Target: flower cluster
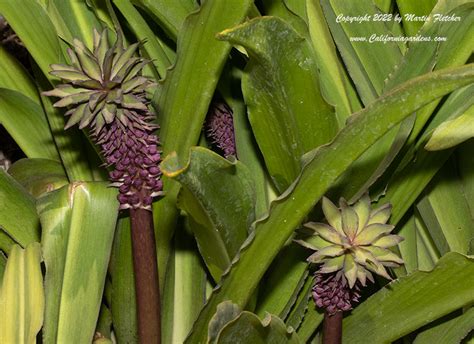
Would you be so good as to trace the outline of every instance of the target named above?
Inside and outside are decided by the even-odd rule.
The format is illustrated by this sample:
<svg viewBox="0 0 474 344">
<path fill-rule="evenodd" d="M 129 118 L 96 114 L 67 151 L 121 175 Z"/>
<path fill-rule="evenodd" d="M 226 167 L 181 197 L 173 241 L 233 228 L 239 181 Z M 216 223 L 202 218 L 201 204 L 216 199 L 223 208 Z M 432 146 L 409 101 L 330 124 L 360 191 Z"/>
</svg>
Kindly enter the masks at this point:
<svg viewBox="0 0 474 344">
<path fill-rule="evenodd" d="M 312 295 L 315 302 L 318 307 L 326 309 L 328 313 L 332 315 L 339 311 L 347 311 L 352 309 L 352 305 L 358 302 L 360 297 L 359 291 L 360 287 L 356 284 L 351 290 L 348 285 L 346 280 L 339 271 L 339 273 L 324 274 L 316 271 L 314 285 L 312 291 Z"/>
<path fill-rule="evenodd" d="M 230 155 L 236 156 L 236 150 L 233 119 L 232 112 L 228 105 L 222 102 L 219 102 L 211 104 L 206 121 L 207 135 L 218 148 L 223 152 L 225 157 L 232 156 Z"/>
<path fill-rule="evenodd" d="M 161 195 L 162 183 L 160 179 L 161 173 L 158 165 L 161 158 L 158 148 L 159 140 L 153 133 L 158 127 L 150 122 L 155 118 L 150 111 L 146 97 L 146 89 L 154 85 L 149 78 L 141 75 L 142 68 L 150 61 L 135 56 L 139 43 L 133 44 L 124 49 L 122 35 L 117 35 L 116 43 L 111 46 L 108 40 L 108 31 L 104 30 L 101 34 L 94 30 L 94 46 L 92 52 L 78 39 L 73 40 L 74 49 L 67 49 L 71 65 L 59 64 L 51 65 L 51 74 L 62 79 L 64 83 L 43 94 L 62 98 L 53 105 L 59 107 L 70 107 L 65 116 L 70 116 L 65 129 L 79 123 L 79 128 L 91 127 L 92 137 L 101 148 L 107 165 L 112 168 L 110 175 L 113 185 L 119 188 L 119 201 L 122 209 L 129 208 L 139 208 L 150 209 L 153 197 Z"/>
<path fill-rule="evenodd" d="M 391 280 L 385 267 L 396 267 L 404 263 L 402 259 L 387 248 L 402 242 L 403 238 L 397 235 L 390 234 L 395 227 L 386 223 L 391 215 L 391 207 L 388 203 L 372 211 L 370 197 L 366 194 L 351 207 L 344 198 L 340 198 L 339 209 L 328 199 L 324 197 L 322 201 L 322 209 L 328 223 L 317 223 L 311 222 L 304 225 L 312 234 L 296 242 L 315 251 L 307 260 L 311 263 L 318 264 L 314 296 L 318 306 L 330 307 L 342 311 L 350 309 L 350 304 L 358 299 L 358 287 L 366 285 L 367 280 L 374 282 L 372 272 Z M 342 298 L 345 302 L 340 302 Z"/>
</svg>

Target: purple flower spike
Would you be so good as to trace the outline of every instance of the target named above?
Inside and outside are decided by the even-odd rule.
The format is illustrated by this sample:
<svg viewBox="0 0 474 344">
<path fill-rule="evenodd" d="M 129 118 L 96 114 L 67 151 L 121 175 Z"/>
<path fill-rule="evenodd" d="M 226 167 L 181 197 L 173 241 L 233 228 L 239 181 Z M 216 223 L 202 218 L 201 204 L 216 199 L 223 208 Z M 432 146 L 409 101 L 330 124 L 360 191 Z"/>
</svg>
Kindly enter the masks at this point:
<svg viewBox="0 0 474 344">
<path fill-rule="evenodd" d="M 211 104 L 206 121 L 206 129 L 207 135 L 218 148 L 223 151 L 225 157 L 232 156 L 230 155 L 236 156 L 236 150 L 233 120 L 232 111 L 224 102 Z"/>
<path fill-rule="evenodd" d="M 346 280 L 341 272 L 324 274 L 316 271 L 315 276 L 315 283 L 312 290 L 312 294 L 314 301 L 319 308 L 324 308 L 331 315 L 340 312 L 351 310 L 354 304 L 358 302 L 360 297 L 359 290 L 359 286 L 357 283 L 351 290 Z"/>
<path fill-rule="evenodd" d="M 140 208 L 151 209 L 152 195 L 157 196 L 161 194 L 162 184 L 158 182 L 161 172 L 158 166 L 160 159 L 160 155 L 150 153 L 150 146 L 155 151 L 158 144 L 158 140 L 157 136 L 152 134 L 156 127 L 148 124 L 146 128 L 132 132 L 118 120 L 114 120 L 109 126 L 104 126 L 96 140 L 100 144 L 106 161 L 109 166 L 115 166 L 115 170 L 110 173 L 110 177 L 115 186 L 119 186 L 119 199 L 121 209 L 131 208 L 135 209 Z M 150 117 L 149 113 L 144 113 L 134 112 L 134 116 L 140 122 L 145 121 L 145 117 Z M 133 135 L 140 131 L 140 137 Z M 143 164 L 148 161 L 151 164 Z M 145 136 L 145 140 L 141 139 Z"/>
</svg>

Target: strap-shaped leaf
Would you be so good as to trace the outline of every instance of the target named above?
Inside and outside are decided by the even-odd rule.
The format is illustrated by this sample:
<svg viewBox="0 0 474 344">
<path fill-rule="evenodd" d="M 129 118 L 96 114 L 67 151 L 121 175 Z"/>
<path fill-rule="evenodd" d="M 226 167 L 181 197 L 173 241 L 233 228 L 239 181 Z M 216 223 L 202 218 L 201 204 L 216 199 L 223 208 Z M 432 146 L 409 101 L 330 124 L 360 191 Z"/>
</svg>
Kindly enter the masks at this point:
<svg viewBox="0 0 474 344">
<path fill-rule="evenodd" d="M 118 203 L 116 199 L 116 190 L 103 183 L 93 183 L 77 182 L 50 193 L 38 201 L 38 210 L 42 226 L 42 236 L 43 252 L 46 268 L 46 275 L 45 279 L 46 293 L 45 323 L 43 329 L 44 343 L 52 343 L 91 342 L 93 337 L 99 313 L 118 211 Z"/>
<path fill-rule="evenodd" d="M 8 258 L 3 278 L 3 281 L 0 293 L 0 313 L 2 316 L 0 319 L 0 343 L 20 343 L 31 344 L 36 343 L 36 335 L 40 330 L 43 323 L 44 303 L 44 299 L 43 278 L 41 270 L 41 247 L 39 243 L 35 242 L 30 244 L 24 250 L 17 245 L 13 247 Z"/>
<path fill-rule="evenodd" d="M 162 171 L 167 177 L 174 178 L 181 183 L 183 187 L 178 198 L 178 204 L 189 216 L 190 226 L 196 237 L 202 255 L 211 273 L 217 282 L 220 278 L 221 274 L 227 269 L 240 246 L 247 236 L 251 223 L 255 220 L 255 199 L 253 181 L 247 168 L 238 161 L 231 162 L 205 148 L 193 147 L 191 151 L 188 163 L 184 166 L 180 165 L 176 155 L 169 155 L 161 164 Z"/>
<path fill-rule="evenodd" d="M 470 304 L 474 301 L 474 294 L 471 289 L 474 282 L 474 259 L 455 253 L 449 253 L 440 259 L 433 270 L 429 272 L 416 272 L 391 283 L 371 297 L 359 306 L 343 322 L 343 343 L 353 344 L 374 343 L 390 343 L 403 336 L 457 309 Z M 390 324 L 390 326 L 381 326 L 381 324 Z M 363 322 L 364 326 L 360 326 Z"/>
<path fill-rule="evenodd" d="M 300 171 L 300 157 L 306 152 L 330 141 L 338 130 L 337 119 L 333 110 L 322 97 L 320 90 L 316 64 L 313 60 L 310 43 L 284 21 L 274 16 L 254 19 L 240 26 L 222 32 L 218 37 L 237 45 L 245 46 L 250 56 L 242 80 L 242 89 L 254 135 L 265 160 L 266 166 L 277 188 L 281 191 L 285 190 L 294 180 Z"/>
<path fill-rule="evenodd" d="M 7 233 L 9 237 L 24 247 L 33 242 L 38 242 L 40 238 L 39 225 L 40 225 L 38 217 L 36 213 L 34 198 L 26 192 L 24 188 L 9 175 L 4 170 L 0 170 L 0 228 Z"/>
</svg>

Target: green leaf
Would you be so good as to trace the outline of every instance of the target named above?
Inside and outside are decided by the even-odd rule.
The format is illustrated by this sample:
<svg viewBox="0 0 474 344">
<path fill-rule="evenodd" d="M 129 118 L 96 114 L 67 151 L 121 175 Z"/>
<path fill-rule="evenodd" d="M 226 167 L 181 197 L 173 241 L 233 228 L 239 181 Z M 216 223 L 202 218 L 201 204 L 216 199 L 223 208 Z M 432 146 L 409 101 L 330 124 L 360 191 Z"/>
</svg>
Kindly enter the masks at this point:
<svg viewBox="0 0 474 344">
<path fill-rule="evenodd" d="M 54 6 L 57 12 L 67 26 L 72 35 L 72 37 L 80 40 L 85 43 L 87 47 L 92 48 L 93 44 L 93 28 L 99 31 L 101 31 L 102 26 L 99 20 L 95 16 L 93 11 L 87 6 L 86 1 L 75 1 L 49 0 L 49 6 Z"/>
<path fill-rule="evenodd" d="M 305 314 L 302 322 L 300 326 L 297 331 L 299 337 L 302 342 L 308 343 L 316 330 L 323 320 L 324 316 L 324 313 L 317 309 L 315 305 L 311 302 L 308 306 L 308 308 Z"/>
<path fill-rule="evenodd" d="M 474 141 L 470 140 L 463 144 L 458 148 L 457 158 L 458 162 L 459 174 L 460 175 L 463 187 L 463 192 L 471 211 L 471 218 L 474 218 L 474 175 L 472 172 L 474 169 L 474 156 L 472 152 L 474 148 Z M 470 254 L 474 253 L 474 250 L 471 250 Z"/>
<path fill-rule="evenodd" d="M 391 283 L 357 307 L 343 322 L 343 343 L 357 344 L 361 343 L 390 343 L 403 336 L 457 309 L 470 304 L 474 301 L 474 294 L 471 287 L 474 283 L 474 259 L 455 253 L 449 253 L 439 260 L 434 269 L 429 272 L 416 272 Z M 390 326 L 380 326 L 380 324 L 390 324 Z M 365 326 L 360 326 L 361 322 Z"/>
<path fill-rule="evenodd" d="M 323 99 L 320 92 L 316 65 L 312 59 L 310 44 L 284 21 L 275 17 L 255 18 L 241 26 L 221 32 L 218 37 L 234 44 L 244 46 L 250 56 L 242 80 L 242 88 L 249 115 L 249 119 L 257 142 L 264 157 L 267 168 L 277 188 L 282 191 L 290 185 L 300 172 L 300 157 L 305 153 L 331 140 L 338 130 L 337 119 L 331 108 Z"/>
<path fill-rule="evenodd" d="M 10 175 L 18 182 L 32 195 L 37 198 L 46 193 L 57 189 L 69 183 L 61 163 L 52 160 L 40 159 L 22 159 L 15 162 L 8 170 Z"/>
<path fill-rule="evenodd" d="M 297 227 L 322 196 L 344 171 L 367 149 L 389 130 L 418 108 L 443 95 L 474 81 L 474 69 L 472 64 L 462 67 L 450 69 L 428 74 L 405 83 L 390 93 L 385 95 L 365 109 L 354 115 L 350 124 L 341 130 L 332 143 L 308 153 L 305 158 L 306 163 L 298 180 L 279 198 L 273 202 L 268 216 L 255 223 L 255 236 L 253 241 L 248 240 L 241 249 L 240 259 L 222 279 L 220 288 L 216 289 L 201 313 L 188 339 L 187 343 L 197 343 L 205 337 L 203 330 L 216 310 L 217 304 L 228 298 L 238 305 L 245 305 L 265 271 L 278 252 Z M 377 122 L 376 126 L 370 125 Z"/>
<path fill-rule="evenodd" d="M 451 94 L 440 109 L 427 127 L 423 135 L 419 138 L 417 146 L 408 151 L 405 155 L 397 170 L 392 176 L 388 183 L 388 189 L 384 191 L 385 195 L 382 202 L 393 204 L 392 213 L 390 223 L 395 224 L 401 220 L 406 211 L 416 200 L 429 182 L 445 162 L 451 154 L 451 150 L 429 152 L 419 147 L 425 143 L 430 132 L 438 125 L 451 116 L 455 116 L 461 114 L 470 106 L 474 103 L 474 99 L 471 95 L 474 90 L 474 84 L 460 89 Z"/>
<path fill-rule="evenodd" d="M 132 1 L 141 7 L 152 16 L 169 35 L 174 41 L 182 30 L 186 17 L 193 11 L 197 9 L 197 3 L 193 0 L 161 0 L 157 1 L 153 0 L 134 0 Z"/>
<path fill-rule="evenodd" d="M 4 1 L 0 1 L 0 12 L 6 19 L 41 69 L 44 74 L 49 77 L 48 73 L 50 69 L 49 65 L 55 63 L 61 63 L 65 61 L 59 44 L 59 40 L 55 28 L 47 14 L 37 0 L 24 0 L 20 2 Z"/>
<path fill-rule="evenodd" d="M 31 158 L 42 158 L 55 160 L 59 160 L 59 158 L 48 124 L 41 106 L 33 100 L 25 95 L 13 90 L 0 88 L 0 122 L 6 129 L 25 154 Z"/>
<path fill-rule="evenodd" d="M 111 258 L 110 270 L 112 290 L 111 295 L 111 309 L 113 322 L 114 332 L 118 342 L 123 343 L 138 343 L 135 284 L 133 267 L 132 248 L 130 226 L 130 219 L 127 217 L 118 219 Z"/>
<path fill-rule="evenodd" d="M 11 56 L 3 46 L 0 46 L 0 66 L 2 66 L 0 77 L 0 88 L 7 88 L 19 92 L 28 97 L 35 102 L 39 104 L 39 100 L 38 91 L 24 67 L 12 56 Z"/>
<path fill-rule="evenodd" d="M 439 171 L 437 176 L 433 182 L 432 187 L 426 191 L 426 195 L 418 202 L 417 207 L 424 223 L 426 224 L 434 241 L 441 254 L 452 251 L 464 254 L 468 254 L 470 241 L 474 238 L 474 221 L 471 217 L 469 206 L 463 192 L 463 187 L 459 177 L 456 172 L 456 167 L 451 160 Z"/>
<path fill-rule="evenodd" d="M 309 256 L 308 250 L 304 249 L 299 245 L 293 243 L 283 248 L 275 260 L 270 268 L 265 282 L 259 291 L 259 296 L 257 306 L 254 312 L 260 317 L 265 316 L 266 312 L 277 315 L 284 320 L 293 306 L 306 280 L 308 264 L 305 259 Z"/>
<path fill-rule="evenodd" d="M 6 232 L 8 236 L 24 247 L 31 243 L 40 241 L 39 221 L 35 207 L 35 199 L 25 191 L 22 186 L 4 171 L 0 169 L 0 228 Z"/>
<path fill-rule="evenodd" d="M 220 332 L 225 325 L 231 321 L 237 318 L 242 311 L 238 306 L 234 304 L 230 301 L 225 301 L 218 305 L 216 313 L 209 324 L 208 331 L 208 343 L 215 344 L 217 338 Z"/>
<path fill-rule="evenodd" d="M 423 0 L 415 2 L 408 0 L 396 0 L 397 6 L 400 12 L 401 17 L 402 15 L 403 26 L 407 36 L 415 36 L 418 31 L 424 23 L 424 21 L 409 20 L 414 19 L 411 15 L 418 16 L 416 17 L 428 16 L 431 12 L 437 1 L 438 0 Z"/>
<path fill-rule="evenodd" d="M 166 74 L 166 70 L 170 67 L 172 61 L 168 57 L 163 47 L 163 43 L 155 36 L 145 20 L 135 8 L 129 0 L 113 0 L 114 3 L 131 26 L 131 28 L 139 39 L 143 42 L 143 47 L 161 77 L 164 78 Z"/>
<path fill-rule="evenodd" d="M 46 294 L 45 324 L 43 329 L 44 343 L 91 342 L 93 337 L 99 313 L 118 211 L 118 203 L 116 199 L 116 190 L 103 183 L 92 183 L 76 182 L 48 194 L 38 201 L 38 209 L 43 231 L 42 236 L 43 252 L 46 268 L 45 286 Z"/>
<path fill-rule="evenodd" d="M 213 327 L 209 328 L 210 339 L 214 339 L 209 344 L 218 344 L 231 343 L 233 344 L 242 343 L 262 344 L 267 343 L 301 343 L 297 335 L 292 328 L 287 328 L 283 321 L 279 318 L 268 313 L 262 321 L 257 315 L 247 311 L 239 312 L 239 308 L 230 302 L 226 302 L 218 306 L 218 310 L 213 320 Z"/>
<path fill-rule="evenodd" d="M 241 77 L 242 71 L 234 66 L 223 71 L 218 88 L 226 102 L 232 110 L 234 129 L 235 142 L 238 158 L 244 165 L 248 167 L 254 181 L 256 201 L 255 208 L 257 218 L 266 213 L 268 209 L 268 201 L 270 182 L 255 141 L 247 115 L 247 110 L 241 92 Z"/>
<path fill-rule="evenodd" d="M 199 147 L 195 147 L 191 149 L 189 160 L 184 166 L 180 164 L 177 156 L 173 154 L 169 155 L 161 164 L 161 170 L 165 176 L 176 179 L 183 187 L 178 198 L 178 206 L 188 214 L 190 222 L 190 228 L 194 232 L 202 256 L 215 280 L 219 280 L 222 273 L 227 269 L 240 246 L 247 236 L 249 227 L 255 219 L 253 181 L 247 168 L 238 161 L 231 162 L 207 149 Z"/>
<path fill-rule="evenodd" d="M 400 251 L 400 255 L 403 259 L 405 268 L 407 273 L 410 273 L 418 269 L 417 244 L 417 230 L 415 220 L 415 215 L 411 215 L 400 227 L 397 233 L 398 234 L 405 239 L 400 243 L 398 245 Z M 396 269 L 395 272 L 398 276 Z"/>
<path fill-rule="evenodd" d="M 168 266 L 164 290 L 164 294 L 167 298 L 162 300 L 162 343 L 183 343 L 206 300 L 206 289 L 209 284 L 206 271 L 192 234 L 188 230 L 184 228 L 184 222 L 180 222 L 175 234 L 174 245 L 174 252 Z"/>
<path fill-rule="evenodd" d="M 445 149 L 453 147 L 473 137 L 474 137 L 474 106 L 471 106 L 465 113 L 454 119 L 444 122 L 437 128 L 435 130 L 425 147 L 425 149 L 432 151 Z"/>
<path fill-rule="evenodd" d="M 174 69 L 168 72 L 161 91 L 155 96 L 154 104 L 160 111 L 160 136 L 163 143 L 163 156 L 176 151 L 179 157 L 187 158 L 190 147 L 197 143 L 200 135 L 202 126 L 220 74 L 231 48 L 228 43 L 217 41 L 215 35 L 226 28 L 238 24 L 245 16 L 253 1 L 247 0 L 231 0 L 227 1 L 207 0 L 201 6 L 200 10 L 187 18 L 180 32 L 178 40 L 177 60 Z M 175 206 L 179 185 L 165 178 L 164 183 L 164 189 L 167 195 L 163 200 L 155 203 L 154 210 L 155 228 L 159 229 L 156 236 L 161 239 L 157 241 L 159 256 L 159 271 L 165 272 L 170 248 L 170 242 L 177 216 L 177 212 Z M 160 277 L 160 285 L 163 285 L 163 277 Z M 170 11 L 176 7 L 169 6 Z"/>
<path fill-rule="evenodd" d="M 415 211 L 416 240 L 416 244 L 417 248 L 416 251 L 418 263 L 418 269 L 421 271 L 429 271 L 433 269 L 435 264 L 440 258 L 440 254 L 438 250 L 428 229 L 424 223 L 418 211 Z"/>
<path fill-rule="evenodd" d="M 384 22 L 371 20 L 359 23 L 353 23 L 342 21 L 339 23 L 335 21 L 338 15 L 357 17 L 367 15 L 372 17 L 379 12 L 372 2 L 366 1 L 323 0 L 321 4 L 328 24 L 336 44 L 359 95 L 366 106 L 383 93 L 382 92 L 385 80 L 398 62 L 402 56 L 400 49 L 396 42 L 389 42 L 385 44 L 375 43 L 370 43 L 369 39 L 371 35 L 392 35 L 386 26 Z M 366 37 L 367 41 L 350 41 L 351 37 Z"/>
<path fill-rule="evenodd" d="M 325 20 L 321 6 L 318 0 L 306 0 L 306 7 L 308 26 L 312 44 L 314 51 L 317 65 L 321 76 L 320 80 L 323 94 L 328 99 L 329 103 L 335 106 L 341 128 L 346 118 L 352 113 L 360 109 L 360 104 L 354 89 L 338 57 L 335 45 Z"/>
<path fill-rule="evenodd" d="M 287 318 L 285 322 L 287 326 L 291 326 L 293 329 L 298 330 L 301 325 L 306 314 L 309 308 L 314 306 L 312 295 L 312 289 L 314 285 L 314 280 L 312 276 L 308 276 L 308 273 L 303 274 L 302 282 L 304 282 L 299 291 L 298 296 L 294 303 L 293 307 Z"/>
<path fill-rule="evenodd" d="M 263 320 L 260 320 L 255 314 L 245 311 L 238 316 L 238 318 L 227 325 L 222 329 L 217 339 L 216 344 L 239 344 L 250 343 L 261 344 L 270 343 L 293 344 L 302 343 L 299 339 L 297 334 L 291 328 L 287 328 L 282 320 L 276 316 L 267 314 Z"/>
<path fill-rule="evenodd" d="M 17 245 L 14 246 L 9 256 L 4 273 L 2 287 L 0 293 L 0 314 L 4 315 L 0 318 L 0 343 L 20 343 L 31 344 L 36 343 L 36 336 L 41 329 L 43 322 L 43 317 L 45 298 L 44 300 L 43 278 L 41 270 L 41 248 L 39 243 L 35 242 L 28 245 L 26 249 L 22 249 Z"/>
<path fill-rule="evenodd" d="M 460 343 L 474 328 L 474 307 L 472 307 L 463 314 L 424 331 L 417 335 L 414 344 L 429 344 L 433 343 L 454 344 Z"/>
</svg>

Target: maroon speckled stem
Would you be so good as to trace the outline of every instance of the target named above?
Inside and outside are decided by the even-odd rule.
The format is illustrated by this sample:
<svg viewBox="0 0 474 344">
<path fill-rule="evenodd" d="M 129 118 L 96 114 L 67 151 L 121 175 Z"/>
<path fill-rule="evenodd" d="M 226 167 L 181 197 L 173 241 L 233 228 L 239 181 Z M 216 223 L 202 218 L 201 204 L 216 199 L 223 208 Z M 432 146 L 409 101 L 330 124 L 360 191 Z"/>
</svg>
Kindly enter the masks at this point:
<svg viewBox="0 0 474 344">
<path fill-rule="evenodd" d="M 160 306 L 160 299 L 156 250 L 152 212 L 144 209 L 131 209 L 130 212 L 133 254 L 137 307 L 138 335 L 140 344 L 161 344 Z"/>
<path fill-rule="evenodd" d="M 323 328 L 323 339 L 322 344 L 341 344 L 342 340 L 342 325 L 343 313 L 339 311 L 333 315 L 329 315 L 326 311 L 324 315 Z"/>
</svg>

